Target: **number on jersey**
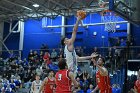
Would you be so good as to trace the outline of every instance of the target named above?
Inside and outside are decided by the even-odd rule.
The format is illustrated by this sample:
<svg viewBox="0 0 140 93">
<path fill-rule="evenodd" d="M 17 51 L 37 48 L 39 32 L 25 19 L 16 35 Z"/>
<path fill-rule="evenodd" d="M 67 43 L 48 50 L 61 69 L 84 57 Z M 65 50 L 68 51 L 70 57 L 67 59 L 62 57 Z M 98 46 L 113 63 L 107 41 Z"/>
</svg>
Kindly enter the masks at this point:
<svg viewBox="0 0 140 93">
<path fill-rule="evenodd" d="M 58 74 L 58 80 L 61 80 L 62 78 L 62 74 Z"/>
</svg>

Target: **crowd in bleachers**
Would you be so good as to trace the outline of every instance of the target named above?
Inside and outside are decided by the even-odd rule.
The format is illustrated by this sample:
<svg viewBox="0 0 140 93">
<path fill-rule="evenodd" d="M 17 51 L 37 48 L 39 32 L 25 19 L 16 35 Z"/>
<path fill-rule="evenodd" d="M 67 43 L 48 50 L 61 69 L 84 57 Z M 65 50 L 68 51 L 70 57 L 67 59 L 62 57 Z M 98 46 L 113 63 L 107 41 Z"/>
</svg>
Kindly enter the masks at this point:
<svg viewBox="0 0 140 93">
<path fill-rule="evenodd" d="M 52 49 L 52 51 L 51 51 L 44 45 L 42 45 L 40 51 L 30 50 L 29 54 L 27 59 L 25 58 L 22 60 L 12 52 L 11 52 L 9 57 L 6 59 L 4 59 L 0 58 L 0 93 L 3 91 L 3 93 L 13 93 L 17 92 L 21 88 L 30 88 L 31 84 L 31 83 L 34 79 L 36 73 L 40 75 L 42 80 L 47 76 L 49 68 L 50 69 L 51 69 L 55 71 L 55 73 L 59 69 L 57 65 L 58 59 L 59 58 L 63 57 L 63 51 L 60 47 L 60 49 Z M 75 91 L 75 93 L 89 93 L 92 91 L 96 84 L 95 76 L 95 73 L 92 75 L 85 71 L 82 71 L 79 66 L 76 80 L 80 83 L 80 87 L 78 87 Z M 104 55 L 106 58 L 106 65 L 109 70 L 111 74 L 112 75 L 114 75 L 118 72 L 116 71 L 122 67 L 124 66 L 122 65 L 124 64 L 120 65 L 122 60 L 121 61 L 121 56 L 120 51 L 124 51 L 122 50 L 118 50 L 115 48 L 109 48 L 108 52 Z M 121 93 L 122 84 L 124 80 L 123 80 L 124 78 L 123 77 L 121 81 L 117 81 L 116 78 L 111 78 L 112 90 L 113 91 L 120 91 L 118 92 L 112 92 L 115 93 Z M 79 57 L 85 55 L 82 47 L 76 47 L 76 51 Z M 99 55 L 101 51 L 98 50 L 96 46 L 93 50 L 93 53 L 98 53 Z M 120 74 L 119 72 L 117 80 L 118 80 L 123 73 Z M 93 65 L 94 64 L 89 64 L 93 66 L 93 69 L 97 70 L 96 69 Z M 114 62 L 118 61 L 117 62 L 117 63 Z"/>
</svg>

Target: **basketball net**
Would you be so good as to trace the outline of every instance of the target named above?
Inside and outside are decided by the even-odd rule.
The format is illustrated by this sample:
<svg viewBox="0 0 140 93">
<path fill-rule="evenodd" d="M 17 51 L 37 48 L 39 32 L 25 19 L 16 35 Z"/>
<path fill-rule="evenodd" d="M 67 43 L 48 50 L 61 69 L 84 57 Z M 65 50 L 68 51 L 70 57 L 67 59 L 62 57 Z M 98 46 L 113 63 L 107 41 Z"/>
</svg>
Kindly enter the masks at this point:
<svg viewBox="0 0 140 93">
<path fill-rule="evenodd" d="M 101 13 L 101 20 L 105 25 L 105 29 L 103 30 L 110 32 L 116 32 L 116 24 L 118 20 L 118 16 L 113 12 L 109 10 L 103 10 Z"/>
</svg>

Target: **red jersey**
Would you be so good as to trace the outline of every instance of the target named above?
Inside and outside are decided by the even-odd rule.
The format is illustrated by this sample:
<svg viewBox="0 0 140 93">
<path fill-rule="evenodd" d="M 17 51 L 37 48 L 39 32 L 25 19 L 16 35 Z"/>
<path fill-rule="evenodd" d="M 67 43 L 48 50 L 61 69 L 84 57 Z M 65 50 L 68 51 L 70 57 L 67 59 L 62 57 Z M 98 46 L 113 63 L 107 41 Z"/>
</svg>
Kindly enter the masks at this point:
<svg viewBox="0 0 140 93">
<path fill-rule="evenodd" d="M 100 91 L 100 93 L 112 93 L 112 90 L 110 84 L 110 80 L 109 76 L 102 76 L 99 70 L 98 72 L 97 70 L 96 75 L 96 81 Z"/>
<path fill-rule="evenodd" d="M 51 63 L 50 60 L 50 55 L 49 54 L 45 54 L 43 57 L 43 58 L 47 65 Z"/>
<path fill-rule="evenodd" d="M 69 72 L 70 71 L 65 69 L 63 70 L 59 70 L 56 74 L 55 79 L 56 77 L 56 93 L 72 93 L 71 88 L 72 87 L 71 84 L 72 83 L 68 76 Z"/>
<path fill-rule="evenodd" d="M 55 81 L 55 79 L 52 80 L 48 78 L 47 77 L 48 81 L 45 85 L 44 92 L 45 93 L 53 93 L 54 89 Z"/>
<path fill-rule="evenodd" d="M 137 80 L 135 83 L 135 87 L 137 91 L 137 93 L 140 93 L 140 80 Z"/>
</svg>

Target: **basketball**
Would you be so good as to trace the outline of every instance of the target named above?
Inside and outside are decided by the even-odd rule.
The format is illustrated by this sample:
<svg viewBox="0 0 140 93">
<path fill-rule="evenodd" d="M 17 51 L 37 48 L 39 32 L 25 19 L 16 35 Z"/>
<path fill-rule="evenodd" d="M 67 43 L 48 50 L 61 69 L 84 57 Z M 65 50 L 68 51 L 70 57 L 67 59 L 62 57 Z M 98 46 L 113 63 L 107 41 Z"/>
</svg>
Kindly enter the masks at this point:
<svg viewBox="0 0 140 93">
<path fill-rule="evenodd" d="M 80 16 L 82 20 L 86 17 L 86 12 L 82 10 L 78 10 L 80 11 L 77 11 L 77 16 Z"/>
</svg>

